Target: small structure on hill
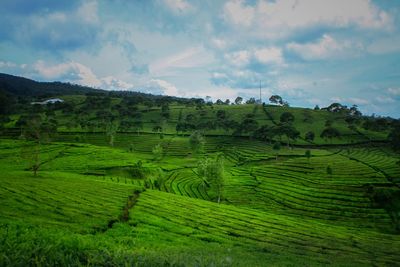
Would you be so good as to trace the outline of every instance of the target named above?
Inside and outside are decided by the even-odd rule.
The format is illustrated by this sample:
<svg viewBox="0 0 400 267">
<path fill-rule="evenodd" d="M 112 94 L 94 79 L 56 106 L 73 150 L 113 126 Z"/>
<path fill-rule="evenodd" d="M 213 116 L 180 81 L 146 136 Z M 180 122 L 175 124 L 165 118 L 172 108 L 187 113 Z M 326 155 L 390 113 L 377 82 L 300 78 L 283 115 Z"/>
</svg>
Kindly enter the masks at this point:
<svg viewBox="0 0 400 267">
<path fill-rule="evenodd" d="M 32 105 L 38 104 L 41 105 L 45 105 L 50 104 L 61 103 L 65 101 L 59 98 L 51 98 L 53 99 L 49 99 L 41 102 L 31 102 Z"/>
</svg>

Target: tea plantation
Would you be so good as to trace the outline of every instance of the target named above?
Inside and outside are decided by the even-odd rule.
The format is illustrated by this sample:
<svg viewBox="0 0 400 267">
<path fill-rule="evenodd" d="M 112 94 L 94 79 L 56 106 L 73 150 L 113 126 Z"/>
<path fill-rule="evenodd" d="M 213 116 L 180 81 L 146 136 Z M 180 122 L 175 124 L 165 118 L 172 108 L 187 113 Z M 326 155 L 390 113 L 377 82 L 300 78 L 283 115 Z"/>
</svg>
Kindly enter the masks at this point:
<svg viewBox="0 0 400 267">
<path fill-rule="evenodd" d="M 66 95 L 64 104 L 29 107 L 3 117 L 0 144 L 0 266 L 328 266 L 400 266 L 400 155 L 391 142 L 397 120 L 354 115 L 345 106 L 340 112 L 255 104 L 226 105 L 183 103 L 178 100 L 151 105 L 145 102 L 133 103 L 136 97 Z"/>
</svg>

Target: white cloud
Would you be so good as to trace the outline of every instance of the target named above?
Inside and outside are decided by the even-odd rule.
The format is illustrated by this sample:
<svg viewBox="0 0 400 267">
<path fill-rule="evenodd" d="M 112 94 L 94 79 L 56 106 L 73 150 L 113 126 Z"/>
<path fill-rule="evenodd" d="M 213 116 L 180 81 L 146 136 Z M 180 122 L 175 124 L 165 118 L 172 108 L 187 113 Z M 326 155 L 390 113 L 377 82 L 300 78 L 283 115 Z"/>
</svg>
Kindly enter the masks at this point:
<svg viewBox="0 0 400 267">
<path fill-rule="evenodd" d="M 387 90 L 389 94 L 396 96 L 400 96 L 400 88 L 388 88 Z"/>
<path fill-rule="evenodd" d="M 395 34 L 388 37 L 382 37 L 374 39 L 366 48 L 369 53 L 374 54 L 381 55 L 379 54 L 395 53 L 400 52 L 400 36 L 399 36 Z"/>
<path fill-rule="evenodd" d="M 348 102 L 352 104 L 359 105 L 366 105 L 370 103 L 371 102 L 367 100 L 362 98 L 350 97 L 352 98 L 348 98 Z"/>
<path fill-rule="evenodd" d="M 176 74 L 177 69 L 183 69 L 196 68 L 204 66 L 210 64 L 214 60 L 213 56 L 209 53 L 201 46 L 195 47 L 190 47 L 183 51 L 176 54 L 159 59 L 150 64 L 149 69 L 153 76 L 177 75 Z"/>
<path fill-rule="evenodd" d="M 354 105 L 352 104 L 359 105 L 369 105 L 370 103 L 371 102 L 367 100 L 362 98 L 354 97 L 345 98 L 337 97 L 332 97 L 330 100 L 333 102 L 344 104 L 349 104 Z"/>
<path fill-rule="evenodd" d="M 217 48 L 220 49 L 225 49 L 227 47 L 227 43 L 226 40 L 215 38 L 214 37 L 211 41 L 212 45 Z"/>
<path fill-rule="evenodd" d="M 241 68 L 246 66 L 252 62 L 256 61 L 256 62 L 264 64 L 275 64 L 279 65 L 284 63 L 284 61 L 281 49 L 277 47 L 265 47 L 263 48 L 252 49 L 246 50 L 241 50 L 224 54 L 224 58 L 230 65 Z"/>
<path fill-rule="evenodd" d="M 43 61 L 39 60 L 34 64 L 33 69 L 42 77 L 49 80 L 62 79 L 62 80 L 80 84 L 90 86 L 97 87 L 102 85 L 102 83 L 96 76 L 89 67 L 73 61 L 54 65 L 48 65 Z"/>
<path fill-rule="evenodd" d="M 32 45 L 45 50 L 53 49 L 57 51 L 61 49 L 71 50 L 89 44 L 93 44 L 97 37 L 100 30 L 96 1 L 82 1 L 82 4 L 75 9 L 71 10 L 64 10 L 60 11 L 48 10 L 45 12 L 37 12 L 23 18 L 14 25 L 13 33 L 13 37 L 16 41 L 25 45 Z"/>
<path fill-rule="evenodd" d="M 245 50 L 240 50 L 242 51 L 238 51 L 231 53 L 225 54 L 225 59 L 232 65 L 240 67 L 249 64 L 251 58 L 251 54 L 249 51 Z"/>
<path fill-rule="evenodd" d="M 231 0 L 225 4 L 223 16 L 227 22 L 235 27 L 239 26 L 253 32 L 261 37 L 274 38 L 285 36 L 299 29 L 322 25 L 335 28 L 343 28 L 355 26 L 364 29 L 391 29 L 393 26 L 393 21 L 389 14 L 381 10 L 369 0 L 329 0 L 324 1 L 318 0 L 279 0 L 273 1 L 261 0 L 254 6 L 248 5 L 242 0 Z"/>
<path fill-rule="evenodd" d="M 264 64 L 272 63 L 281 64 L 283 63 L 282 50 L 279 48 L 275 47 L 272 47 L 268 48 L 264 48 L 257 50 L 254 51 L 254 55 L 256 59 L 260 62 Z"/>
<path fill-rule="evenodd" d="M 191 92 L 195 94 L 194 96 L 202 97 L 203 98 L 206 96 L 211 96 L 214 101 L 218 99 L 224 100 L 227 99 L 234 100 L 238 95 L 238 91 L 228 87 L 222 86 L 215 86 L 217 87 L 210 88 L 206 88 L 200 91 L 197 91 Z"/>
<path fill-rule="evenodd" d="M 381 104 L 388 104 L 396 102 L 393 98 L 386 96 L 378 96 L 375 98 L 376 102 L 377 102 Z"/>
<path fill-rule="evenodd" d="M 171 10 L 176 13 L 181 14 L 186 13 L 189 11 L 193 10 L 193 6 L 188 2 L 185 0 L 164 0 L 165 5 Z"/>
<path fill-rule="evenodd" d="M 354 43 L 350 41 L 338 41 L 329 35 L 325 33 L 317 42 L 301 44 L 297 43 L 290 43 L 286 45 L 287 49 L 297 54 L 304 59 L 307 60 L 324 59 L 336 57 L 347 57 L 351 55 L 356 55 L 358 50 L 359 51 L 363 50 L 362 45 Z"/>
<path fill-rule="evenodd" d="M 178 96 L 179 94 L 178 89 L 172 84 L 164 80 L 158 79 L 151 79 L 142 86 L 141 87 L 145 89 L 148 93 L 158 94 L 162 94 L 172 96 Z"/>
<path fill-rule="evenodd" d="M 77 13 L 78 16 L 83 20 L 89 23 L 93 23 L 93 24 L 97 23 L 99 19 L 97 14 L 98 12 L 98 5 L 97 1 L 84 1 L 82 5 L 78 8 Z"/>
<path fill-rule="evenodd" d="M 135 86 L 132 84 L 116 78 L 112 76 L 108 76 L 100 79 L 102 83 L 101 88 L 111 90 L 130 90 Z"/>
<path fill-rule="evenodd" d="M 17 64 L 16 64 L 12 62 L 4 61 L 0 61 L 0 69 L 14 68 L 17 67 Z"/>
<path fill-rule="evenodd" d="M 345 100 L 339 97 L 333 97 L 329 99 L 333 102 L 339 103 L 344 101 Z"/>
<path fill-rule="evenodd" d="M 253 22 L 254 17 L 255 13 L 255 8 L 250 6 L 245 5 L 243 0 L 232 0 L 234 1 L 229 1 L 225 4 L 224 9 L 224 18 L 230 22 L 236 25 L 246 26 L 250 26 Z"/>
</svg>

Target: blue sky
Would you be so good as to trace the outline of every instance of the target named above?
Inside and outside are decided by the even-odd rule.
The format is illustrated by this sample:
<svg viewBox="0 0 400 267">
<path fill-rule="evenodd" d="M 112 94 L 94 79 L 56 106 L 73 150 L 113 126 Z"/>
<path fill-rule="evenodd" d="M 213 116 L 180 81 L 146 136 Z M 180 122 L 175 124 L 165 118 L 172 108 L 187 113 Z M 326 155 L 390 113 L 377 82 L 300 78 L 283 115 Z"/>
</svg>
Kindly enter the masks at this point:
<svg viewBox="0 0 400 267">
<path fill-rule="evenodd" d="M 106 89 L 135 90 L 152 93 L 191 97 L 207 97 L 226 99 L 257 97 L 260 80 L 263 88 L 263 100 L 268 101 L 270 94 L 279 94 L 293 106 L 313 107 L 317 104 L 323 107 L 335 101 L 348 105 L 357 104 L 364 113 L 400 117 L 400 2 L 396 0 L 369 1 L 365 0 L 229 0 L 225 1 L 211 0 L 136 0 L 130 1 L 118 0 L 102 1 L 2 0 L 0 8 L 0 72 L 23 76 L 42 81 L 64 81 Z"/>
</svg>

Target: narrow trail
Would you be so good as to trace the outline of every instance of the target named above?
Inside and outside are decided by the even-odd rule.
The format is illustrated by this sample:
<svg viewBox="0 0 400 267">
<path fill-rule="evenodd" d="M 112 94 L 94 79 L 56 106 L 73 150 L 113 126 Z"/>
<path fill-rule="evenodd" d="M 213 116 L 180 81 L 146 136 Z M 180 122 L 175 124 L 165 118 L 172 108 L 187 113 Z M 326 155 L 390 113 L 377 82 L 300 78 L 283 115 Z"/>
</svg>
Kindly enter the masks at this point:
<svg viewBox="0 0 400 267">
<path fill-rule="evenodd" d="M 136 190 L 131 194 L 133 195 L 129 195 L 127 200 L 122 210 L 122 213 L 119 215 L 118 219 L 113 219 L 108 222 L 107 227 L 101 232 L 105 232 L 113 227 L 115 223 L 122 222 L 127 222 L 129 219 L 129 210 L 134 207 L 135 203 L 136 204 L 141 192 L 140 190 Z"/>
</svg>

